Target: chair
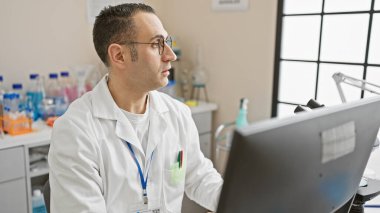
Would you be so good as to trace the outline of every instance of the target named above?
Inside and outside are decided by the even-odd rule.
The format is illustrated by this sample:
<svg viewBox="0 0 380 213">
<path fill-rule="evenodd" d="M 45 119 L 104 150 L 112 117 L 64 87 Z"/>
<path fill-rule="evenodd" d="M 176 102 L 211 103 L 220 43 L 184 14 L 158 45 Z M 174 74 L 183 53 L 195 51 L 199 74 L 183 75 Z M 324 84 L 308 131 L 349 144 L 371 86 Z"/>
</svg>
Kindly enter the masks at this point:
<svg viewBox="0 0 380 213">
<path fill-rule="evenodd" d="M 218 126 L 214 134 L 214 142 L 216 145 L 215 166 L 218 172 L 223 176 L 228 159 L 230 149 L 232 140 L 233 132 L 236 127 L 234 122 L 227 122 Z"/>
</svg>

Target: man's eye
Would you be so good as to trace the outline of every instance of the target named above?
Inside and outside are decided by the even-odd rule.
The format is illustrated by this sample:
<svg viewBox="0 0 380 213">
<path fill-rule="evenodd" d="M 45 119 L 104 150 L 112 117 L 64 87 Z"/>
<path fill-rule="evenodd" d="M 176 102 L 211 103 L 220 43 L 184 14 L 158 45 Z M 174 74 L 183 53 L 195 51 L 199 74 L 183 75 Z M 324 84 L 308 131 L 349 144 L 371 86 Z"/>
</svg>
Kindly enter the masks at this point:
<svg viewBox="0 0 380 213">
<path fill-rule="evenodd" d="M 157 43 L 152 43 L 152 47 L 158 48 L 159 46 L 159 42 L 155 42 Z"/>
</svg>

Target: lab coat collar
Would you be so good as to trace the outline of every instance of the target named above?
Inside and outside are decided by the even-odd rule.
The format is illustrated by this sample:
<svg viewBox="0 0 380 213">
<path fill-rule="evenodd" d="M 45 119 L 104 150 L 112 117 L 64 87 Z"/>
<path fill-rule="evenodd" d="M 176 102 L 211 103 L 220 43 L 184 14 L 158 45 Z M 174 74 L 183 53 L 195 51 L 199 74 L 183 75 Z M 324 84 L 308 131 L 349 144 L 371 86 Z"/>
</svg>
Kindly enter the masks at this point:
<svg viewBox="0 0 380 213">
<path fill-rule="evenodd" d="M 106 74 L 97 85 L 93 90 L 93 96 L 92 100 L 93 104 L 93 112 L 95 117 L 114 120 L 119 120 L 121 111 L 117 105 L 112 97 L 107 84 L 108 78 L 108 74 Z M 149 91 L 151 109 L 160 114 L 170 111 L 164 102 L 162 101 L 160 96 L 157 91 Z"/>
<path fill-rule="evenodd" d="M 119 108 L 112 97 L 107 84 L 108 78 L 108 74 L 106 74 L 99 82 L 95 87 L 92 92 L 92 107 L 93 115 L 96 117 L 106 119 L 114 120 L 118 120 L 120 112 Z"/>
<path fill-rule="evenodd" d="M 128 142 L 135 147 L 142 153 L 144 153 L 135 131 L 130 131 L 134 129 L 133 128 L 130 122 L 123 113 L 116 103 L 112 97 L 107 84 L 108 74 L 101 79 L 101 80 L 93 90 L 92 95 L 92 105 L 94 116 L 100 118 L 111 120 L 117 120 L 116 125 L 115 132 L 117 136 L 123 140 Z M 149 91 L 150 103 L 150 116 L 149 139 L 147 149 L 147 153 L 151 153 L 162 139 L 167 125 L 165 120 L 164 113 L 168 112 L 169 110 L 157 91 Z"/>
</svg>

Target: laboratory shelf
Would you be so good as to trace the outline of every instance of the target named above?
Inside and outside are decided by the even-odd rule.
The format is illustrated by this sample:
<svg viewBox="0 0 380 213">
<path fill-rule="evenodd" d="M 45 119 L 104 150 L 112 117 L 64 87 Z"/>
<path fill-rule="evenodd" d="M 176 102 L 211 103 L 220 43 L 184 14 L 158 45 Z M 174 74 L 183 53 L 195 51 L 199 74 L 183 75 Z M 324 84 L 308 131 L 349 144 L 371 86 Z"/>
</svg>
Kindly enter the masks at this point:
<svg viewBox="0 0 380 213">
<path fill-rule="evenodd" d="M 30 177 L 33 178 L 38 177 L 40 176 L 49 174 L 49 168 L 47 167 L 43 168 L 42 168 L 35 171 L 31 171 L 30 173 Z"/>
</svg>

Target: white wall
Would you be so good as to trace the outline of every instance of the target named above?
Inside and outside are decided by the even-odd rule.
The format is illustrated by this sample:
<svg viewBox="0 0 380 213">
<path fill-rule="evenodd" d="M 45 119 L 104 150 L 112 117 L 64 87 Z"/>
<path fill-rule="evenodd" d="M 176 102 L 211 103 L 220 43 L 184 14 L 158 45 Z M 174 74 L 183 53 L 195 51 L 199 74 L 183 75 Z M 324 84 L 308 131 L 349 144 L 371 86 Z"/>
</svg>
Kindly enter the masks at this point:
<svg viewBox="0 0 380 213">
<path fill-rule="evenodd" d="M 164 13 L 161 17 L 169 33 L 177 37 L 182 48 L 185 62 L 195 62 L 196 45 L 200 44 L 203 48 L 204 64 L 210 79 L 207 85 L 211 101 L 218 103 L 220 107 L 217 113 L 216 124 L 234 120 L 238 110 L 240 97 L 246 97 L 250 100 L 249 107 L 249 120 L 254 121 L 269 118 L 271 110 L 272 88 L 274 63 L 275 37 L 277 6 L 277 0 L 250 0 L 250 9 L 246 11 L 232 12 L 216 12 L 211 10 L 211 0 L 166 0 L 161 2 Z"/>
<path fill-rule="evenodd" d="M 35 1 L 21 0 L 13 0 L 11 1 L 2 1 L 0 9 L 0 40 L 1 44 L 0 53 L 0 72 L 4 77 L 4 81 L 6 85 L 16 82 L 27 82 L 29 73 L 37 72 L 46 75 L 51 72 L 58 72 L 73 65 L 100 63 L 93 48 L 91 31 L 92 27 L 87 21 L 86 4 L 86 0 L 39 0 Z"/>
<path fill-rule="evenodd" d="M 241 12 L 215 12 L 211 10 L 211 0 L 148 0 L 147 3 L 152 5 L 157 11 L 168 31 L 179 39 L 179 43 L 183 52 L 183 63 L 192 65 L 195 58 L 195 47 L 198 43 L 203 47 L 204 65 L 208 72 L 209 80 L 207 87 L 211 101 L 216 102 L 220 108 L 216 115 L 216 124 L 235 119 L 240 97 L 246 97 L 250 99 L 249 112 L 250 121 L 264 119 L 270 117 L 275 40 L 276 0 L 250 0 L 250 10 Z M 0 74 L 4 75 L 6 85 L 16 82 L 26 82 L 30 72 L 39 72 L 46 76 L 49 72 L 57 72 L 73 65 L 90 64 L 96 64 L 100 63 L 92 44 L 92 25 L 87 22 L 86 0 L 40 0 L 34 1 L 22 0 L 2 1 L 0 9 Z"/>
</svg>

